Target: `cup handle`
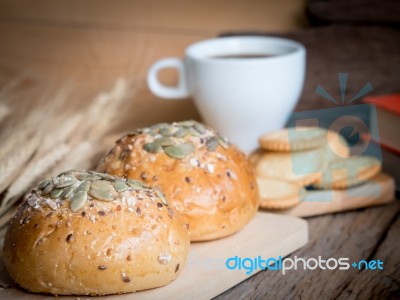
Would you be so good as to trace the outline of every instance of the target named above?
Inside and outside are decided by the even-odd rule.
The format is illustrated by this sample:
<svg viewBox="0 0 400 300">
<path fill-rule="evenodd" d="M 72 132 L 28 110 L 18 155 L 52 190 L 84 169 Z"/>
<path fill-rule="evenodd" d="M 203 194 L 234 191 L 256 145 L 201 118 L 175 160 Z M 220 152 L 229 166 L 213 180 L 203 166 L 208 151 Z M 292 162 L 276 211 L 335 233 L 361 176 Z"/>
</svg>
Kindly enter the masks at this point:
<svg viewBox="0 0 400 300">
<path fill-rule="evenodd" d="M 167 99 L 173 99 L 178 100 L 190 96 L 187 85 L 186 78 L 186 73 L 184 63 L 181 59 L 177 58 L 167 58 L 158 61 L 152 65 L 148 73 L 147 78 L 147 82 L 150 89 L 153 93 L 159 97 Z M 169 87 L 164 85 L 160 83 L 157 76 L 159 71 L 164 68 L 177 68 L 179 78 L 177 87 Z"/>
</svg>

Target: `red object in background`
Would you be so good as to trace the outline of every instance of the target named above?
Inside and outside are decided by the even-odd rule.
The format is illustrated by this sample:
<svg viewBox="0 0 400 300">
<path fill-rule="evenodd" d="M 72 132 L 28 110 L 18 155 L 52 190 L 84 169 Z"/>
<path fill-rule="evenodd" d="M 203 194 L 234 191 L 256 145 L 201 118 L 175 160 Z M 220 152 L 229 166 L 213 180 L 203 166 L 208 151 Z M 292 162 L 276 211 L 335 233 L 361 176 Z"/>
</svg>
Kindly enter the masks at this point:
<svg viewBox="0 0 400 300">
<path fill-rule="evenodd" d="M 382 147 L 399 155 L 400 155 L 400 94 L 392 94 L 388 95 L 365 97 L 362 102 L 373 104 L 376 106 L 378 121 L 380 143 Z"/>
<path fill-rule="evenodd" d="M 362 102 L 374 104 L 378 109 L 379 109 L 388 111 L 400 116 L 400 94 L 392 94 L 388 95 L 376 96 L 365 97 Z"/>
</svg>

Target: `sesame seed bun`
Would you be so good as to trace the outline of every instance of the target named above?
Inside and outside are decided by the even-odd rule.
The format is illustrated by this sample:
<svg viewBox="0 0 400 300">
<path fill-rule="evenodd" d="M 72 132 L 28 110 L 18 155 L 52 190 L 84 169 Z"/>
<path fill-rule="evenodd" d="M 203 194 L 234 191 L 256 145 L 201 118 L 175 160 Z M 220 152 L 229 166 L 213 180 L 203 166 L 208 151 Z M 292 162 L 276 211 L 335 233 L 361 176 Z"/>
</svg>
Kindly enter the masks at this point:
<svg viewBox="0 0 400 300">
<path fill-rule="evenodd" d="M 11 277 L 23 288 L 33 292 L 48 293 L 62 295 L 100 295 L 128 293 L 163 286 L 174 280 L 184 267 L 188 254 L 190 241 L 186 225 L 168 205 L 161 193 L 137 181 L 127 181 L 94 172 L 86 172 L 70 171 L 42 183 L 26 195 L 26 199 L 12 220 L 6 234 L 4 246 L 4 262 Z"/>
<path fill-rule="evenodd" d="M 172 124 L 157 124 L 151 127 L 140 129 L 121 138 L 110 151 L 101 161 L 98 167 L 99 171 L 131 179 L 140 179 L 150 185 L 160 188 L 165 194 L 171 206 L 180 213 L 189 225 L 191 241 L 203 241 L 217 239 L 230 235 L 244 227 L 256 214 L 259 203 L 259 197 L 257 185 L 252 168 L 246 156 L 233 145 L 217 134 L 214 130 L 194 121 L 186 121 Z"/>
</svg>

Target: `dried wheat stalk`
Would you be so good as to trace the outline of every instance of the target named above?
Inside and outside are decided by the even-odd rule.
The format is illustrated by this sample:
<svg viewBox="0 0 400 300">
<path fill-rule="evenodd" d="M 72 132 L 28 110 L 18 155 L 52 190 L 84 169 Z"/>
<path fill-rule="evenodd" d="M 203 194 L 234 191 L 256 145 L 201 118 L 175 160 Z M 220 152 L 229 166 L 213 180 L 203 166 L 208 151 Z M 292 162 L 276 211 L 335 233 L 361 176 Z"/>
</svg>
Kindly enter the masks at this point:
<svg viewBox="0 0 400 300">
<path fill-rule="evenodd" d="M 13 112 L 12 116 L 11 121 L 7 123 L 5 128 L 3 128 L 0 134 L 0 161 L 3 161 L 4 157 L 19 148 L 28 140 L 32 138 L 38 139 L 39 133 L 42 131 L 37 131 L 35 135 L 35 127 L 38 127 L 34 124 L 40 124 L 42 117 L 38 111 L 34 111 L 26 117 L 17 114 Z"/>
<path fill-rule="evenodd" d="M 74 135 L 74 140 L 70 142 L 74 145 L 74 148 L 70 154 L 59 164 L 52 171 L 51 169 L 53 175 L 67 169 L 87 169 L 93 166 L 92 158 L 98 156 L 99 153 L 104 152 L 105 148 L 102 144 L 101 141 L 106 134 L 113 128 L 113 124 L 118 125 L 117 118 L 121 106 L 129 94 L 127 80 L 120 79 L 116 81 L 113 89 L 108 92 L 99 94 L 95 99 L 85 114 L 86 123 L 83 130 Z"/>
<path fill-rule="evenodd" d="M 91 167 L 93 163 L 92 158 L 105 148 L 101 144 L 101 139 L 112 129 L 114 125 L 118 125 L 118 111 L 124 101 L 133 91 L 129 91 L 127 81 L 123 79 L 118 79 L 110 91 L 99 94 L 89 106 L 86 111 L 79 107 L 69 106 L 69 99 L 71 95 L 71 86 L 65 85 L 49 102 L 45 97 L 41 103 L 46 103 L 46 117 L 44 118 L 43 111 L 34 106 L 30 108 L 31 112 L 27 117 L 22 114 L 13 117 L 9 125 L 0 135 L 0 184 L 0 193 L 5 193 L 0 205 L 0 216 L 4 214 L 32 185 L 45 177 L 53 176 L 66 169 L 85 169 Z M 26 106 L 24 111 L 30 111 Z M 2 220 L 7 216 L 3 215 Z"/>
<path fill-rule="evenodd" d="M 7 192 L 0 206 L 0 210 L 6 210 L 16 202 L 21 194 L 25 192 L 39 176 L 52 166 L 63 158 L 69 151 L 70 147 L 64 144 L 63 144 L 56 147 L 52 150 L 46 155 L 42 157 L 38 158 L 27 166 L 18 178 L 18 179 L 14 181 L 7 191 Z"/>
<path fill-rule="evenodd" d="M 39 144 L 39 140 L 37 138 L 33 138 L 27 140 L 24 144 L 16 148 L 14 152 L 12 151 L 0 161 L 0 192 L 4 191 L 18 175 L 32 156 L 36 150 Z"/>
<path fill-rule="evenodd" d="M 18 106 L 14 108 L 12 117 L 6 128 L 1 132 L 0 143 L 0 194 L 10 185 L 12 181 L 16 180 L 24 168 L 29 168 L 29 164 L 36 161 L 37 157 L 45 153 L 46 149 L 46 144 L 44 138 L 49 136 L 47 128 L 56 128 L 51 122 L 51 118 L 44 117 L 42 108 L 44 104 L 39 100 L 35 108 L 30 101 L 16 100 L 13 97 L 5 99 L 12 103 L 18 103 Z M 46 113 L 53 114 L 56 106 L 60 106 L 66 99 L 65 94 L 64 97 L 56 97 L 47 108 Z M 61 140 L 55 140 L 55 146 Z M 61 135 L 54 135 L 55 139 Z M 30 114 L 26 115 L 27 110 Z"/>
<path fill-rule="evenodd" d="M 43 178 L 48 177 L 54 176 L 54 174 L 58 174 L 66 170 L 71 169 L 80 169 L 84 170 L 92 168 L 91 159 L 97 150 L 94 143 L 85 141 L 78 145 L 73 148 L 64 159 L 54 166 L 44 174 Z"/>
<path fill-rule="evenodd" d="M 0 104 L 0 122 L 2 122 L 2 120 L 10 114 L 10 110 L 6 105 L 2 104 Z"/>
</svg>

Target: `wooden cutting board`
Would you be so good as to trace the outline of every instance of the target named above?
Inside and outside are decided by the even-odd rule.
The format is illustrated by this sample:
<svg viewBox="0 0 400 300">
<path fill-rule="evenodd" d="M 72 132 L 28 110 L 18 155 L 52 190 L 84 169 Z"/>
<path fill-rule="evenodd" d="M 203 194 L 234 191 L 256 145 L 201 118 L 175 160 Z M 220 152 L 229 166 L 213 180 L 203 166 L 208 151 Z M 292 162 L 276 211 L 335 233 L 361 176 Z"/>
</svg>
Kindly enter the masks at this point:
<svg viewBox="0 0 400 300">
<path fill-rule="evenodd" d="M 188 262 L 180 276 L 172 283 L 164 287 L 130 294 L 102 297 L 101 299 L 113 300 L 158 299 L 210 299 L 239 283 L 260 270 L 254 271 L 251 275 L 246 275 L 245 270 L 228 270 L 225 265 L 227 259 L 233 256 L 254 258 L 260 256 L 264 259 L 280 256 L 284 257 L 306 244 L 308 240 L 308 229 L 306 221 L 295 217 L 259 212 L 253 220 L 241 231 L 227 238 L 209 242 L 192 243 Z M 0 299 L 38 300 L 49 299 L 54 299 L 53 297 L 28 293 L 14 287 L 0 289 Z M 0 262 L 0 285 L 13 283 L 8 276 L 1 259 Z M 78 299 L 74 297 L 58 297 L 58 299 Z M 80 299 L 86 299 L 91 297 L 80 297 Z M 1 241 L 0 246 L 2 248 L 3 241 Z"/>
<path fill-rule="evenodd" d="M 365 184 L 351 188 L 347 190 L 322 190 L 308 191 L 305 199 L 298 205 L 290 209 L 279 211 L 276 213 L 301 217 L 307 217 L 343 211 L 372 206 L 385 204 L 395 200 L 395 183 L 393 177 L 383 173 L 380 173 Z"/>
</svg>

